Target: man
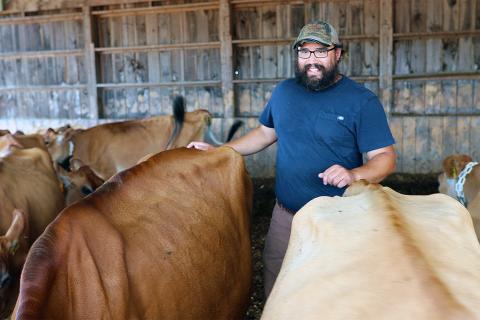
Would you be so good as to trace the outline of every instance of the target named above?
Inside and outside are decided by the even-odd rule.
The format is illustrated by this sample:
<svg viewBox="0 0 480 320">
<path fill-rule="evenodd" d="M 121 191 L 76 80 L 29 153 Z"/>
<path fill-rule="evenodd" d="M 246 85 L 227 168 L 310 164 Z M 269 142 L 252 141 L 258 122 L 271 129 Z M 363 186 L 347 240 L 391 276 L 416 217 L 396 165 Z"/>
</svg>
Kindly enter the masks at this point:
<svg viewBox="0 0 480 320">
<path fill-rule="evenodd" d="M 319 196 L 341 196 L 347 186 L 357 180 L 364 179 L 371 182 L 379 182 L 395 169 L 396 158 L 393 146 L 394 142 L 383 108 L 377 97 L 371 91 L 338 72 L 338 65 L 343 51 L 337 33 L 329 23 L 322 21 L 317 21 L 303 27 L 293 46 L 295 54 L 295 79 L 288 79 L 278 84 L 259 119 L 260 126 L 238 139 L 226 144 L 243 155 L 253 154 L 278 141 L 278 148 L 276 162 L 276 183 L 275 190 L 277 199 L 265 244 L 264 255 L 264 285 L 267 298 L 281 266 L 288 243 L 293 215 L 310 200 Z M 187 147 L 208 150 L 214 147 L 202 142 L 192 142 Z M 366 153 L 368 161 L 363 165 L 362 153 Z"/>
</svg>

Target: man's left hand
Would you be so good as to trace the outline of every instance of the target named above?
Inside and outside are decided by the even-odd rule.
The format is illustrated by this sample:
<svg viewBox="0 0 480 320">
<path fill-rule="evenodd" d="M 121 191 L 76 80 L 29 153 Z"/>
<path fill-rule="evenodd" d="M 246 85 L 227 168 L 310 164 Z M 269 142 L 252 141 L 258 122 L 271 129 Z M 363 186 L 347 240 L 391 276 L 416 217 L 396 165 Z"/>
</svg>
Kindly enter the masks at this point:
<svg viewBox="0 0 480 320">
<path fill-rule="evenodd" d="M 329 184 L 341 188 L 350 185 L 355 181 L 355 177 L 353 172 L 337 164 L 330 167 L 323 172 L 318 174 L 319 178 L 323 178 L 323 184 L 325 185 Z"/>
</svg>

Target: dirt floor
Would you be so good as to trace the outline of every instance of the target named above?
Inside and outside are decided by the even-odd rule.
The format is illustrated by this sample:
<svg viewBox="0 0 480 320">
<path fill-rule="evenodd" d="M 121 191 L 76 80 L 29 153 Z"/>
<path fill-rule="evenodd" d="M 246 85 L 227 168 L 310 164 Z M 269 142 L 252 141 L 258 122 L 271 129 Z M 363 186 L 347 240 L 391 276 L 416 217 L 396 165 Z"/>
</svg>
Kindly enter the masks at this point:
<svg viewBox="0 0 480 320">
<path fill-rule="evenodd" d="M 252 320 L 260 319 L 265 301 L 265 297 L 263 291 L 263 271 L 262 254 L 265 236 L 267 232 L 271 214 L 275 200 L 273 179 L 254 179 L 254 196 L 252 222 L 252 248 L 254 275 L 252 286 L 252 294 L 250 298 L 250 305 L 244 320 Z M 420 195 L 426 195 L 438 192 L 437 174 L 414 175 L 412 174 L 393 174 L 385 180 L 382 184 L 391 188 L 398 192 L 405 194 Z"/>
</svg>

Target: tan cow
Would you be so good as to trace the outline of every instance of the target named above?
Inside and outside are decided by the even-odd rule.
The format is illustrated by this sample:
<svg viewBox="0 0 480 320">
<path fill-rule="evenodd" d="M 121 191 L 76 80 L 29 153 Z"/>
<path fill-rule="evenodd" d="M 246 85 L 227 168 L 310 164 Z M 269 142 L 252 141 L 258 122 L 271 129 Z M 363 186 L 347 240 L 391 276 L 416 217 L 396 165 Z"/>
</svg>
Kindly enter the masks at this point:
<svg viewBox="0 0 480 320">
<path fill-rule="evenodd" d="M 306 204 L 294 217 L 291 236 L 285 259 L 262 316 L 262 320 L 303 319 L 356 319 L 399 319 L 429 320 L 434 319 L 480 319 L 480 246 L 475 236 L 470 215 L 458 202 L 444 195 L 412 196 L 403 195 L 381 185 L 358 182 L 348 188 L 344 197 L 319 197 Z"/>
<path fill-rule="evenodd" d="M 457 194 L 455 190 L 455 185 L 458 181 L 458 177 L 468 163 L 473 161 L 470 156 L 462 154 L 454 154 L 447 157 L 443 162 L 443 168 L 444 172 L 441 173 L 438 178 L 439 184 L 439 192 L 447 194 L 456 199 L 457 199 Z M 464 195 L 468 210 L 472 216 L 475 229 L 477 235 L 480 239 L 480 165 L 472 166 L 472 171 L 467 175 L 465 177 L 465 182 L 462 189 Z"/>
<path fill-rule="evenodd" d="M 22 274 L 18 313 L 18 319 L 201 319 L 243 319 L 249 299 L 252 270 L 249 231 L 249 223 L 252 200 L 252 187 L 241 156 L 227 146 L 206 152 L 183 148 L 162 152 L 135 166 L 114 176 L 88 197 L 65 209 L 32 247 Z"/>
<path fill-rule="evenodd" d="M 50 223 L 63 207 L 63 194 L 48 153 L 38 148 L 20 149 L 13 144 L 2 151 L 0 159 L 0 267 L 0 319 L 4 319 L 12 310 L 17 297 L 21 269 L 26 257 L 28 250 L 35 239 L 42 233 L 46 226 Z"/>
<path fill-rule="evenodd" d="M 145 119 L 118 122 L 99 125 L 85 130 L 67 128 L 62 135 L 52 130 L 48 131 L 46 139 L 52 158 L 59 163 L 63 163 L 71 156 L 70 162 L 74 161 L 83 165 L 87 165 L 101 178 L 106 180 L 117 172 L 124 170 L 133 166 L 143 157 L 149 154 L 154 154 L 169 149 L 185 146 L 191 141 L 204 139 L 205 130 L 210 133 L 211 115 L 207 110 L 200 109 L 192 112 L 184 112 L 185 104 L 184 98 L 180 96 L 174 100 L 174 116 L 158 116 Z"/>
<path fill-rule="evenodd" d="M 47 148 L 45 144 L 42 136 L 38 134 L 20 135 L 13 135 L 8 133 L 4 135 L 0 136 L 0 150 L 13 144 L 15 144 L 19 147 L 27 149 L 30 148 L 38 148 L 47 151 Z"/>
</svg>

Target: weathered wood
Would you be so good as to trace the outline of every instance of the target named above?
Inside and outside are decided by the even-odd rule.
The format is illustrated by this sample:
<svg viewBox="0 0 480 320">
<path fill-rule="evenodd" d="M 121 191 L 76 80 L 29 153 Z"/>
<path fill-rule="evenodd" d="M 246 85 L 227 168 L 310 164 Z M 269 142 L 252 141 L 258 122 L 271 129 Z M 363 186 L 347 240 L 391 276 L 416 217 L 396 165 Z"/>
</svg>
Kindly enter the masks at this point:
<svg viewBox="0 0 480 320">
<path fill-rule="evenodd" d="M 84 6 L 83 9 L 84 13 L 83 26 L 83 30 L 85 49 L 84 48 L 86 73 L 87 81 L 88 98 L 89 106 L 89 114 L 92 119 L 97 119 L 99 115 L 97 100 L 97 87 L 96 89 L 97 81 L 96 74 L 95 57 L 94 44 L 92 38 L 92 31 L 91 12 L 89 6 Z"/>
<path fill-rule="evenodd" d="M 220 0 L 219 15 L 219 36 L 221 44 L 220 51 L 221 74 L 223 103 L 224 113 L 225 118 L 233 118 L 235 115 L 235 110 L 233 96 L 234 95 L 233 88 L 233 63 L 232 59 L 233 55 L 231 28 L 231 13 L 229 1 L 225 0 Z"/>
<path fill-rule="evenodd" d="M 392 107 L 392 100 L 393 96 L 392 94 L 393 82 L 392 78 L 393 68 L 393 61 L 392 57 L 393 47 L 393 27 L 392 23 L 393 17 L 393 7 L 392 0 L 380 0 L 380 37 L 379 52 L 380 50 L 379 59 L 379 76 L 380 98 L 388 116 Z"/>
<path fill-rule="evenodd" d="M 404 147 L 403 142 L 403 136 L 404 132 L 403 127 L 403 117 L 397 117 L 393 116 L 388 120 L 390 120 L 389 124 L 392 132 L 392 134 L 395 140 L 395 146 L 394 146 L 397 156 L 396 171 L 400 172 L 404 172 L 404 157 L 401 155 L 404 155 L 403 148 Z"/>
</svg>

